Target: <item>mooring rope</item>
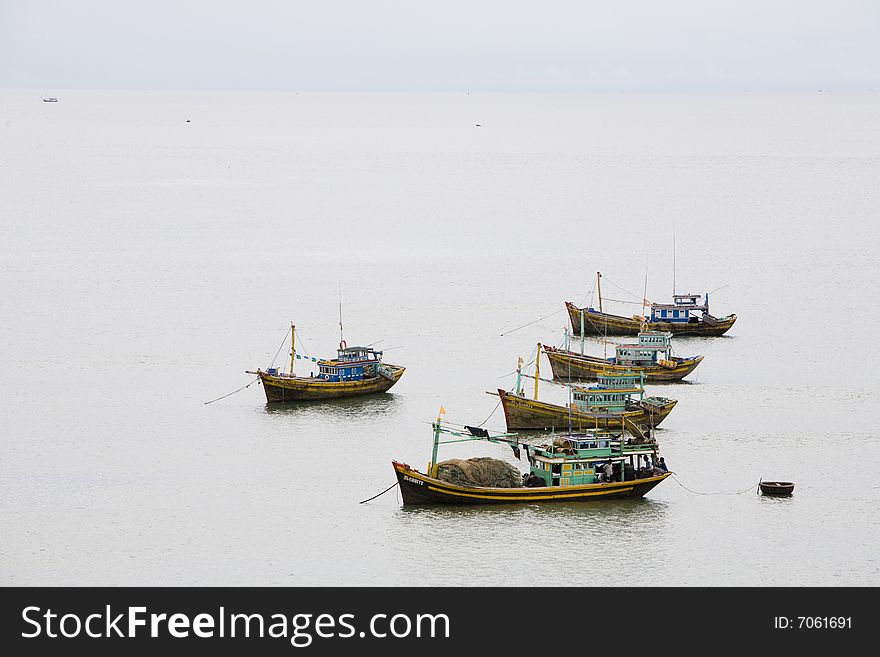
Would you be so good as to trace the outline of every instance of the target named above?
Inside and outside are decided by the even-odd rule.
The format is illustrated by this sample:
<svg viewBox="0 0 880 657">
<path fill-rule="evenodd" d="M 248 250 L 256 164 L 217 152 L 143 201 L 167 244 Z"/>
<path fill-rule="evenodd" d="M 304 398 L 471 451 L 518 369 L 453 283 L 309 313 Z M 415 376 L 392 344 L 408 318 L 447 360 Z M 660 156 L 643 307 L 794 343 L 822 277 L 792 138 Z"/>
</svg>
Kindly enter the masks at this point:
<svg viewBox="0 0 880 657">
<path fill-rule="evenodd" d="M 529 326 L 550 317 L 558 314 L 566 310 L 568 310 L 564 308 L 539 318 L 533 321 L 520 326 L 515 328 L 501 333 L 500 336 L 504 336 L 521 329 L 522 328 Z"/>
<path fill-rule="evenodd" d="M 481 427 L 494 415 L 498 408 L 501 404 L 501 399 L 499 396 L 499 400 L 492 412 L 490 413 L 488 417 L 475 427 Z"/>
<path fill-rule="evenodd" d="M 386 493 L 399 484 L 396 481 L 394 484 L 376 495 L 373 496 L 358 503 L 362 504 L 370 501 Z"/>
<path fill-rule="evenodd" d="M 683 485 L 678 479 L 675 473 L 672 472 L 673 479 L 684 489 L 692 493 L 700 495 L 729 495 L 742 494 L 750 491 L 758 486 L 760 482 L 753 484 L 747 488 L 739 491 L 710 493 L 702 492 L 691 489 Z"/>
<path fill-rule="evenodd" d="M 526 368 L 533 364 L 535 362 L 535 358 L 533 356 L 532 358 L 529 362 L 522 365 L 521 370 L 521 371 Z M 496 378 L 502 379 L 500 378 L 505 378 L 514 374 L 516 374 L 516 370 L 512 371 Z"/>
<path fill-rule="evenodd" d="M 247 388 L 255 382 L 259 381 L 259 377 L 256 378 L 244 386 L 232 392 L 212 400 L 203 403 L 206 405 L 215 402 L 230 396 Z"/>
</svg>

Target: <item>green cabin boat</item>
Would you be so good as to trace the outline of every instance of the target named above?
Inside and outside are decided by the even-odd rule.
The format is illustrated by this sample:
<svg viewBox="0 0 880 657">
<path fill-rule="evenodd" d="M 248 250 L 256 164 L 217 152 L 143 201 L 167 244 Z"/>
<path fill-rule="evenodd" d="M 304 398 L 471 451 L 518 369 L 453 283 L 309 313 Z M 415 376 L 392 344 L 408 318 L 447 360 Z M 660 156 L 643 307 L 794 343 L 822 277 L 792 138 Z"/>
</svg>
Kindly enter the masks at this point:
<svg viewBox="0 0 880 657">
<path fill-rule="evenodd" d="M 581 353 L 571 350 L 569 346 L 569 334 L 566 328 L 564 349 L 544 345 L 543 349 L 549 358 L 554 379 L 565 381 L 587 379 L 595 379 L 601 372 L 623 372 L 630 371 L 644 373 L 646 381 L 679 381 L 691 373 L 703 360 L 704 356 L 682 357 L 674 355 L 672 344 L 672 332 L 648 331 L 644 325 L 642 330 L 638 335 L 638 343 L 625 343 L 615 345 L 615 356 L 608 359 L 584 354 L 584 339 L 581 335 Z"/>
<path fill-rule="evenodd" d="M 652 439 L 627 438 L 625 434 L 614 434 L 608 431 L 592 430 L 576 434 L 552 436 L 550 442 L 543 444 L 530 444 L 509 433 L 491 435 L 487 430 L 466 426 L 462 430 L 438 418 L 432 425 L 434 432 L 432 457 L 425 474 L 402 462 L 392 461 L 405 506 L 433 504 L 483 504 L 528 503 L 551 501 L 586 501 L 626 497 L 641 497 L 671 474 L 660 457 L 658 444 Z M 499 487 L 475 480 L 472 485 L 444 480 L 439 473 L 444 463 L 437 463 L 439 445 L 479 440 L 510 445 L 519 460 L 524 452 L 530 469 L 522 475 L 522 485 Z M 441 435 L 451 435 L 451 439 L 441 441 Z"/>
<path fill-rule="evenodd" d="M 551 381 L 570 388 L 571 402 L 563 406 L 538 399 L 539 366 L 536 370 L 534 393 L 534 398 L 527 397 L 520 385 L 522 375 L 521 358 L 517 370 L 517 381 L 515 391 L 496 390 L 502 404 L 508 431 L 533 429 L 540 430 L 562 430 L 577 431 L 606 428 L 628 431 L 634 435 L 643 436 L 662 422 L 677 404 L 677 400 L 658 396 L 646 396 L 644 388 L 645 373 L 631 371 L 603 371 L 596 374 L 597 384 L 587 387 Z M 541 344 L 535 362 L 539 365 Z"/>
</svg>

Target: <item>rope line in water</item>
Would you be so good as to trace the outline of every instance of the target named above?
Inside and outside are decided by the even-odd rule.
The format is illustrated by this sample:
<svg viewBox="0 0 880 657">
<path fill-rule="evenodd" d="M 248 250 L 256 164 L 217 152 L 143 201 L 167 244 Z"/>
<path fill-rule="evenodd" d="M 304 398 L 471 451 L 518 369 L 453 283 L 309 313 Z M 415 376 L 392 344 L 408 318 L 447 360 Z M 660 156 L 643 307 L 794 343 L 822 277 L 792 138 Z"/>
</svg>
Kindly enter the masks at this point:
<svg viewBox="0 0 880 657">
<path fill-rule="evenodd" d="M 259 377 L 256 378 L 244 386 L 232 392 L 212 400 L 203 403 L 206 405 L 215 402 L 230 396 L 247 388 L 255 382 L 259 381 Z"/>
<path fill-rule="evenodd" d="M 566 310 L 566 308 L 564 308 L 539 318 L 533 321 L 520 326 L 500 334 L 502 337 L 516 331 L 520 329 L 531 325 L 550 317 L 558 314 Z"/>
<path fill-rule="evenodd" d="M 358 503 L 362 504 L 370 501 L 386 493 L 399 484 L 396 481 L 394 484 L 376 495 L 373 496 Z"/>
<path fill-rule="evenodd" d="M 490 413 L 488 417 L 475 427 L 481 427 L 494 415 L 501 403 L 501 400 L 499 396 L 499 400 L 492 412 Z"/>
<path fill-rule="evenodd" d="M 551 313 L 533 321 L 518 327 L 505 332 L 500 333 L 501 337 L 542 320 L 550 317 L 560 313 L 567 310 L 567 308 L 564 308 L 553 313 Z M 588 294 L 582 300 L 579 305 L 583 307 L 588 297 L 588 296 L 592 295 L 593 290 L 595 286 L 595 280 Z"/>
<path fill-rule="evenodd" d="M 673 478 L 679 486 L 692 493 L 700 495 L 729 495 L 742 494 L 750 491 L 756 488 L 760 482 L 753 484 L 747 488 L 739 491 L 710 493 L 702 492 L 691 489 L 683 485 L 678 479 L 675 473 L 672 472 Z"/>
<path fill-rule="evenodd" d="M 521 369 L 522 370 L 530 366 L 535 362 L 535 358 L 533 357 L 529 362 L 524 364 Z M 514 374 L 516 374 L 516 370 L 512 371 L 496 378 L 505 378 Z"/>
</svg>

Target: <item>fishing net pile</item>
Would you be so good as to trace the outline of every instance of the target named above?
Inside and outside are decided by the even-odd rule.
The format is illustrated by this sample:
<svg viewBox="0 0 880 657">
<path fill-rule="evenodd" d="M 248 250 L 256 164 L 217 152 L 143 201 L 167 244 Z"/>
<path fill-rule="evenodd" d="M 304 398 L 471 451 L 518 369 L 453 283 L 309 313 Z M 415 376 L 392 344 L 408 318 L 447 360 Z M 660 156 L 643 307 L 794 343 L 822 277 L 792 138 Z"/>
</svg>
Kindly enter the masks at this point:
<svg viewBox="0 0 880 657">
<path fill-rule="evenodd" d="M 457 459 L 450 459 L 439 463 L 437 478 L 456 485 L 498 488 L 507 488 L 522 487 L 522 476 L 518 469 L 505 461 L 488 457 L 477 457 L 465 460 Z"/>
</svg>

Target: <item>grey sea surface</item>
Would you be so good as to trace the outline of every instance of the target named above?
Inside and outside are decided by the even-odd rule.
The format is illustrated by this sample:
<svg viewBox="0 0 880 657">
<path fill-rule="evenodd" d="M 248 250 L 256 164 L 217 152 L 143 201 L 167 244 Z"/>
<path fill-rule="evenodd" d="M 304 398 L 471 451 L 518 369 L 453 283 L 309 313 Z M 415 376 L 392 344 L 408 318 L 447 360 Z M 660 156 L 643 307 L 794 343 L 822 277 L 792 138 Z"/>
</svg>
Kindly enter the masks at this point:
<svg viewBox="0 0 880 657">
<path fill-rule="evenodd" d="M 43 103 L 40 91 L 0 90 L 0 583 L 7 585 L 842 585 L 880 585 L 877 358 L 873 337 L 880 285 L 880 94 L 425 94 L 179 93 L 52 90 L 59 103 Z M 538 341 L 559 345 L 567 321 L 562 302 L 586 303 L 598 270 L 613 312 L 640 313 L 647 270 L 647 298 L 667 302 L 673 290 L 673 241 L 677 291 L 711 292 L 712 313 L 740 317 L 727 337 L 676 339 L 677 353 L 707 357 L 686 384 L 649 385 L 648 392 L 680 400 L 656 435 L 675 475 L 637 501 L 492 507 L 402 508 L 396 490 L 359 505 L 394 482 L 392 458 L 423 469 L 430 456 L 431 422 L 442 404 L 450 421 L 504 429 L 503 414 L 487 391 L 512 387 L 517 356 L 528 361 Z M 331 356 L 337 346 L 340 286 L 346 342 L 385 348 L 385 360 L 408 368 L 389 394 L 322 404 L 268 405 L 258 384 L 206 405 L 252 380 L 244 371 L 286 361 L 284 335 L 293 320 L 308 356 Z M 524 467 L 505 446 L 479 442 L 447 446 L 440 458 L 490 455 Z M 754 485 L 762 478 L 796 482 L 790 499 L 758 497 Z M 565 403 L 565 389 L 541 382 L 540 397 Z M 597 356 L 613 348 L 589 338 L 583 348 Z"/>
</svg>

